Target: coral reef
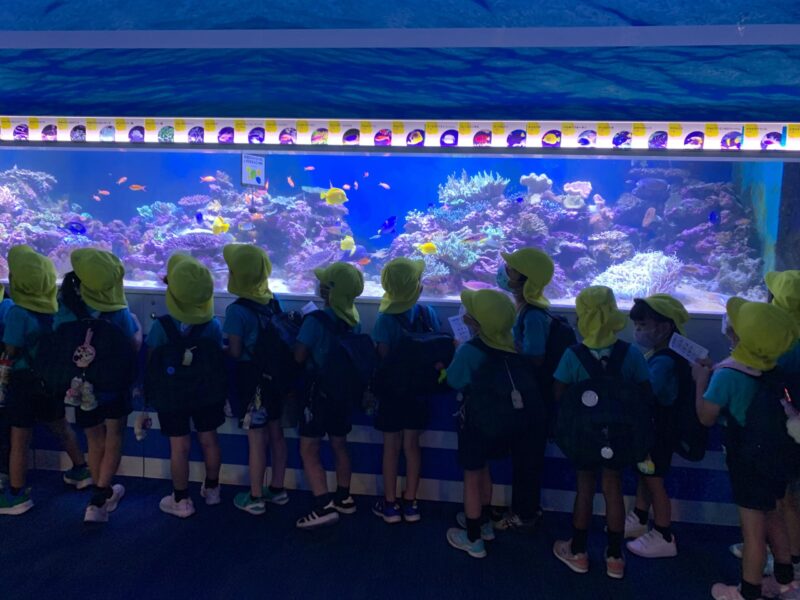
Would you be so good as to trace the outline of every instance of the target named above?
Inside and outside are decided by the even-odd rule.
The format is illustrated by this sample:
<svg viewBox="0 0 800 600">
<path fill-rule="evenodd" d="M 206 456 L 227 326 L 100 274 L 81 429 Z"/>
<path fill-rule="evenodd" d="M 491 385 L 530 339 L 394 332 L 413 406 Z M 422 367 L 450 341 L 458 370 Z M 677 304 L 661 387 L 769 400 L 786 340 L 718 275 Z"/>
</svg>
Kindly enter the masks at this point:
<svg viewBox="0 0 800 600">
<path fill-rule="evenodd" d="M 613 265 L 592 280 L 592 285 L 604 285 L 612 288 L 618 298 L 629 300 L 657 293 L 670 293 L 674 291 L 680 279 L 682 264 L 677 258 L 658 252 L 637 253 L 633 258 L 622 263 Z"/>
</svg>

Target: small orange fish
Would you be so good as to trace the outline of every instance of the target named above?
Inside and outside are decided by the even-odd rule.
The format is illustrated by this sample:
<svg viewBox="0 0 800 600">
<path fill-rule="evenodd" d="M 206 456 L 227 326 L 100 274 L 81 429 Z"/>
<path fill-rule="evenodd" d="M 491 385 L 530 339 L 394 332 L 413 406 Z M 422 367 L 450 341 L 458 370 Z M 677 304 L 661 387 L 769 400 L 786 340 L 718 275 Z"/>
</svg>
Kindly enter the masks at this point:
<svg viewBox="0 0 800 600">
<path fill-rule="evenodd" d="M 249 206 L 252 202 L 252 197 L 249 195 L 245 195 L 244 198 L 245 204 Z"/>
<path fill-rule="evenodd" d="M 101 198 L 97 195 L 93 195 L 92 197 L 95 201 L 100 202 L 101 200 Z"/>
<path fill-rule="evenodd" d="M 342 189 L 346 190 L 350 190 L 351 188 L 350 184 L 343 184 Z"/>
<path fill-rule="evenodd" d="M 356 191 L 357 189 L 358 191 L 359 187 L 358 181 L 354 181 L 353 186 Z"/>
<path fill-rule="evenodd" d="M 391 189 L 389 185 L 390 184 L 388 184 L 384 182 L 380 182 L 378 185 L 384 189 L 388 190 Z"/>
<path fill-rule="evenodd" d="M 129 186 L 129 189 L 133 191 L 146 191 L 146 186 L 135 184 Z"/>
<path fill-rule="evenodd" d="M 254 221 L 263 220 L 264 218 L 263 214 L 259 213 L 255 213 L 251 215 L 251 220 Z"/>
<path fill-rule="evenodd" d="M 216 181 L 216 177 L 212 176 L 204 176 L 200 177 L 200 182 L 209 183 L 215 182 Z"/>
<path fill-rule="evenodd" d="M 119 178 L 117 182 L 116 181 L 117 185 L 120 185 L 126 182 L 127 181 L 127 177 L 123 176 L 124 177 Z"/>
<path fill-rule="evenodd" d="M 269 188 L 269 180 L 266 180 L 265 183 L 265 193 L 268 192 Z"/>
<path fill-rule="evenodd" d="M 110 195 L 110 192 L 107 190 L 98 190 L 98 194 L 101 195 L 106 196 Z"/>
<path fill-rule="evenodd" d="M 287 181 L 290 187 L 294 188 L 295 186 L 295 184 L 291 176 L 289 176 L 288 178 L 287 176 Z"/>
<path fill-rule="evenodd" d="M 369 172 L 364 172 L 363 177 L 365 178 L 369 177 Z"/>
<path fill-rule="evenodd" d="M 656 211 L 655 207 L 651 207 L 647 209 L 647 210 L 643 218 L 642 223 L 642 227 L 647 227 L 652 224 L 656 217 Z"/>
<path fill-rule="evenodd" d="M 365 266 L 369 264 L 370 264 L 371 260 L 370 258 L 366 257 L 357 261 L 357 265 L 358 264 L 362 266 Z"/>
<path fill-rule="evenodd" d="M 313 166 L 307 166 L 303 168 L 305 169 L 303 170 L 308 171 L 314 171 L 315 169 L 315 167 Z"/>
</svg>

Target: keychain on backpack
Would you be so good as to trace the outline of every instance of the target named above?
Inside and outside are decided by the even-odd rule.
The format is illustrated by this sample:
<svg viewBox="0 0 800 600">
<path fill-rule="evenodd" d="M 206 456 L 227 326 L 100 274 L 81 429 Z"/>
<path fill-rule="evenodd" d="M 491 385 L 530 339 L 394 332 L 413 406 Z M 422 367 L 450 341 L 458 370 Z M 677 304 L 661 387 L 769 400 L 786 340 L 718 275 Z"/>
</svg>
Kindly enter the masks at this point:
<svg viewBox="0 0 800 600">
<path fill-rule="evenodd" d="M 514 409 L 520 410 L 524 408 L 524 404 L 522 396 L 518 389 L 517 389 L 509 368 L 507 361 L 503 361 L 510 381 L 512 386 L 511 398 Z"/>
<path fill-rule="evenodd" d="M 147 437 L 147 432 L 152 426 L 152 419 L 148 412 L 141 412 L 137 417 L 134 424 L 134 433 L 137 441 L 142 441 Z"/>
<path fill-rule="evenodd" d="M 608 444 L 608 427 L 604 427 L 602 431 L 603 436 L 606 440 L 606 444 L 601 448 L 600 453 L 602 458 L 607 460 L 611 460 L 614 456 L 614 452 L 612 448 Z"/>
<path fill-rule="evenodd" d="M 182 366 L 187 367 L 192 365 L 193 359 L 193 351 L 197 347 L 191 347 L 193 348 L 188 348 L 184 351 L 182 361 Z"/>
<path fill-rule="evenodd" d="M 96 350 L 91 344 L 93 333 L 92 329 L 87 329 L 85 340 L 82 345 L 76 348 L 75 352 L 73 354 L 73 361 L 76 366 L 81 369 L 87 369 L 96 357 Z"/>
<path fill-rule="evenodd" d="M 98 405 L 94 392 L 93 384 L 83 379 L 81 389 L 81 402 L 80 406 L 81 410 L 88 412 L 96 409 Z"/>
<path fill-rule="evenodd" d="M 82 378 L 78 377 L 73 377 L 70 384 L 70 387 L 67 391 L 64 398 L 64 403 L 69 406 L 77 407 L 81 405 L 81 390 L 83 382 Z"/>
</svg>

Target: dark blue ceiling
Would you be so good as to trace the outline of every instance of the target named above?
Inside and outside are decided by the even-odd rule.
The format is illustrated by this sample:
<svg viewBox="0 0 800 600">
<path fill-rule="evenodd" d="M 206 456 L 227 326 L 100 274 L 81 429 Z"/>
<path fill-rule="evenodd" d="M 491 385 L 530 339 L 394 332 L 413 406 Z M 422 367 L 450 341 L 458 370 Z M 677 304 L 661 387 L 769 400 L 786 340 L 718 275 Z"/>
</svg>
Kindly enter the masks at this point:
<svg viewBox="0 0 800 600">
<path fill-rule="evenodd" d="M 3 114 L 232 116 L 410 118 L 721 120 L 800 120 L 800 44 L 760 46 L 702 46 L 697 41 L 677 38 L 674 45 L 663 47 L 480 48 L 484 27 L 594 27 L 625 28 L 651 26 L 775 25 L 800 24 L 800 2 L 690 1 L 551 1 L 546 3 L 502 0 L 307 2 L 152 0 L 105 2 L 97 0 L 5 0 L 0 8 L 3 29 L 23 31 L 80 30 L 147 30 L 399 28 L 460 27 L 477 40 L 474 48 L 260 48 L 249 50 L 215 49 L 0 49 L 0 110 Z"/>
</svg>

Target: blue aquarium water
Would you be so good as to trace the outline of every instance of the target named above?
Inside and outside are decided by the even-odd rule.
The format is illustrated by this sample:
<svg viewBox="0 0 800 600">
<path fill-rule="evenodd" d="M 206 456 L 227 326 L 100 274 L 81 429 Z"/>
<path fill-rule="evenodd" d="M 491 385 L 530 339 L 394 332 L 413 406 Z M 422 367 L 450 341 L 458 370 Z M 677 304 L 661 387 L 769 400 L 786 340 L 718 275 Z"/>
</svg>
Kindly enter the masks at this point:
<svg viewBox="0 0 800 600">
<path fill-rule="evenodd" d="M 501 252 L 534 245 L 553 255 L 557 272 L 546 293 L 558 304 L 571 305 L 580 289 L 593 283 L 612 286 L 622 302 L 654 292 L 673 292 L 694 311 L 720 311 L 727 295 L 763 296 L 763 266 L 775 264 L 783 164 L 696 160 L 631 160 L 611 156 L 591 158 L 490 155 L 267 152 L 264 187 L 242 186 L 242 155 L 237 151 L 24 149 L 10 148 L 0 151 L 0 254 L 4 257 L 12 244 L 27 243 L 52 258 L 61 274 L 70 270 L 69 255 L 75 247 L 91 246 L 113 251 L 125 262 L 129 287 L 159 287 L 170 254 L 187 251 L 209 266 L 220 290 L 225 290 L 227 273 L 220 248 L 230 242 L 256 243 L 269 251 L 274 267 L 271 285 L 276 292 L 307 294 L 315 290 L 314 268 L 337 260 L 349 261 L 365 272 L 367 298 L 381 296 L 380 269 L 390 258 L 403 256 L 425 260 L 425 296 L 456 299 L 461 289 L 493 286 Z M 0 258 L 0 278 L 7 275 L 7 264 Z"/>
</svg>

